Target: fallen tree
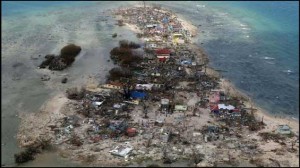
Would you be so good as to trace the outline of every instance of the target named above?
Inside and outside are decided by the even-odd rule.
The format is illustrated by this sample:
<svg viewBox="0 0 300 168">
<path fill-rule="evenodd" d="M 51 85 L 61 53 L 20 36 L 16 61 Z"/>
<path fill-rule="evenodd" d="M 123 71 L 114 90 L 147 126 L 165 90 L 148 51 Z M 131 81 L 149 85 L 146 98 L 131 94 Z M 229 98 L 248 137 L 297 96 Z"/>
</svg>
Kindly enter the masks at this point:
<svg viewBox="0 0 300 168">
<path fill-rule="evenodd" d="M 14 155 L 15 161 L 15 162 L 19 164 L 20 163 L 24 163 L 31 160 L 34 160 L 35 158 L 34 156 L 39 153 L 40 153 L 44 150 L 45 150 L 49 149 L 51 145 L 50 144 L 50 140 L 48 140 L 44 139 L 40 140 L 27 147 L 22 151 Z"/>
</svg>

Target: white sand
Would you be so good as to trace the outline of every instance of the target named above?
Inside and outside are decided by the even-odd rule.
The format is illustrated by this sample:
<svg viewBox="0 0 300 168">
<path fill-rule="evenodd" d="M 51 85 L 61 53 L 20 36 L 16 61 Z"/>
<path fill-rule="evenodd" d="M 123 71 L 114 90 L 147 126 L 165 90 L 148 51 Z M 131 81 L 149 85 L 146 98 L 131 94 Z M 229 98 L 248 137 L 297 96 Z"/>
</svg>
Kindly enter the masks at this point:
<svg viewBox="0 0 300 168">
<path fill-rule="evenodd" d="M 62 107 L 68 100 L 61 94 L 56 96 L 52 99 L 47 102 L 42 108 L 42 112 L 37 113 L 24 116 L 22 115 L 23 120 L 22 121 L 18 138 L 22 146 L 26 146 L 29 143 L 35 141 L 29 141 L 36 138 L 39 134 L 43 134 L 45 130 L 46 132 L 45 134 L 49 133 L 49 129 L 44 129 L 48 124 L 64 116 L 60 111 Z M 57 26 L 53 28 L 53 30 L 57 36 L 61 37 L 62 40 L 58 41 L 58 45 L 52 49 L 54 52 L 58 52 L 61 45 L 74 40 L 77 44 L 85 47 L 89 46 L 95 46 L 94 43 L 99 44 L 99 41 L 95 40 L 95 36 L 97 36 L 96 30 L 92 27 L 86 25 L 90 25 L 90 21 L 86 21 L 79 24 L 75 26 L 76 30 L 71 33 L 75 33 L 75 36 L 69 35 L 65 29 L 67 27 L 70 29 L 68 26 L 64 27 Z M 268 115 L 261 109 L 254 105 L 253 107 L 259 109 L 256 113 L 258 117 L 264 116 L 264 121 L 268 127 L 261 131 L 272 131 L 280 124 L 289 124 L 292 128 L 293 131 L 298 132 L 299 130 L 299 122 L 287 119 L 283 119 L 275 118 L 274 116 Z M 209 113 L 207 109 L 201 109 L 203 115 L 199 118 L 192 118 L 189 123 L 201 123 L 201 126 L 205 125 L 210 118 Z M 225 80 L 222 80 L 221 84 L 221 88 L 225 89 L 228 88 L 231 93 L 236 95 L 241 94 L 232 84 Z M 292 166 L 299 166 L 299 159 L 292 154 L 286 153 L 287 158 Z M 269 150 L 275 147 L 273 143 L 268 143 L 264 145 L 260 144 L 262 149 Z M 196 28 L 186 21 L 182 23 L 186 29 L 186 27 L 192 32 Z M 11 45 L 14 47 L 8 47 L 11 49 L 5 52 L 11 53 L 18 47 L 19 43 Z M 128 29 L 138 32 L 138 29 L 131 25 L 127 25 Z M 107 162 L 107 159 L 113 157 L 109 156 L 106 158 L 100 159 L 98 163 L 102 163 Z M 73 159 L 82 160 L 78 155 L 75 154 L 71 156 Z M 213 71 L 212 69 L 208 69 L 208 73 L 217 75 L 217 72 Z M 273 152 L 273 154 L 265 154 L 264 157 L 275 157 Z M 87 148 L 83 149 L 76 150 L 76 152 L 82 152 L 88 150 Z M 107 152 L 108 150 L 107 148 L 102 152 Z M 280 159 L 280 156 L 276 156 L 276 159 Z M 191 101 L 190 104 L 194 104 L 194 101 Z M 112 160 L 113 163 L 117 162 L 116 160 Z M 249 102 L 246 106 L 250 107 Z M 251 136 L 254 137 L 258 135 L 256 134 Z M 71 37 L 75 37 L 76 39 L 71 39 Z"/>
</svg>

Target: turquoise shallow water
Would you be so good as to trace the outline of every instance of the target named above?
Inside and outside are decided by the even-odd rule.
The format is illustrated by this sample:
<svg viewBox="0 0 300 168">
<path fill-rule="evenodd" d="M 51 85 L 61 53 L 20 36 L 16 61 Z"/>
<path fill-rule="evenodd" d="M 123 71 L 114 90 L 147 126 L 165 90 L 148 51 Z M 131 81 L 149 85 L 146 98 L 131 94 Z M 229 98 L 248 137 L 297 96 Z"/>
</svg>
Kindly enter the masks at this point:
<svg viewBox="0 0 300 168">
<path fill-rule="evenodd" d="M 200 29 L 210 33 L 200 34 L 199 43 L 204 42 L 203 47 L 210 56 L 211 60 L 211 65 L 216 68 L 229 71 L 223 74 L 231 80 L 241 89 L 253 97 L 257 103 L 268 110 L 272 113 L 278 113 L 299 116 L 299 29 L 299 2 L 273 2 L 269 1 L 263 2 L 201 2 L 194 1 L 182 2 L 165 2 L 158 2 L 164 6 L 172 8 L 188 18 L 196 25 L 202 24 Z M 4 18 L 7 16 L 17 16 L 21 14 L 32 13 L 30 14 L 48 12 L 59 8 L 63 8 L 67 10 L 73 7 L 79 7 L 93 5 L 98 5 L 100 9 L 110 2 L 86 2 L 82 1 L 70 2 L 66 1 L 62 2 L 41 2 L 2 2 L 2 13 Z M 126 2 L 121 3 L 126 5 Z M 117 5 L 119 3 L 113 2 Z"/>
<path fill-rule="evenodd" d="M 155 2 L 160 3 L 164 6 L 172 9 L 196 25 L 200 25 L 198 43 L 204 43 L 202 46 L 209 55 L 211 65 L 218 69 L 227 70 L 222 74 L 231 80 L 234 84 L 252 97 L 256 103 L 263 107 L 273 114 L 287 114 L 292 116 L 299 117 L 299 8 L 299 2 L 178 2 L 166 2 Z M 41 14 L 58 10 L 62 10 L 72 12 L 79 8 L 83 8 L 86 6 L 96 6 L 100 9 L 106 9 L 128 4 L 133 4 L 136 2 L 78 2 L 49 2 L 2 2 L 2 19 L 6 20 L 20 18 L 29 15 Z M 14 135 L 17 127 L 9 127 L 3 134 L 2 139 L 9 142 Z M 2 150 L 2 156 L 7 155 L 12 156 L 12 147 L 14 144 L 4 146 L 6 150 Z M 17 25 L 13 28 L 15 33 L 21 35 L 23 25 Z M 48 162 L 43 163 L 44 159 L 37 160 L 37 165 L 47 165 Z M 35 94 L 45 93 L 35 88 L 36 93 L 26 89 L 26 91 Z M 13 107 L 3 107 L 3 111 L 10 112 Z M 30 83 L 23 86 L 25 88 L 31 88 Z M 15 95 L 9 95 L 1 94 L 4 98 Z M 65 164 L 60 164 L 58 160 L 57 165 L 67 166 Z M 18 96 L 18 101 L 25 96 Z M 2 117 L 3 120 L 8 120 L 8 117 Z M 103 32 L 103 38 L 108 35 Z M 13 118 L 13 113 L 8 116 Z M 23 102 L 31 102 L 24 99 Z M 12 120 L 8 121 L 16 123 Z M 8 164 L 6 160 L 4 163 Z"/>
<path fill-rule="evenodd" d="M 190 1 L 185 3 L 175 2 L 164 2 L 165 5 L 184 15 L 185 17 L 196 25 L 200 25 L 199 37 L 198 44 L 203 43 L 203 47 L 210 57 L 210 64 L 217 69 L 226 70 L 221 74 L 230 79 L 235 85 L 253 98 L 256 103 L 267 110 L 272 114 L 290 115 L 299 118 L 299 2 L 202 2 Z"/>
<path fill-rule="evenodd" d="M 90 5 L 96 2 L 86 1 L 87 2 L 81 1 L 74 1 L 76 2 L 68 1 L 40 1 L 42 2 L 34 1 L 4 1 L 2 4 L 2 16 L 8 16 L 24 14 L 28 13 L 41 12 L 45 12 L 57 9 L 57 8 L 68 7 L 74 7 Z"/>
<path fill-rule="evenodd" d="M 249 43 L 246 39 L 243 46 L 230 44 L 230 46 L 222 45 L 225 49 L 219 52 L 225 53 L 229 52 L 232 56 L 233 61 L 213 59 L 212 63 L 224 65 L 229 69 L 233 69 L 227 74 L 239 87 L 246 91 L 255 98 L 256 102 L 266 108 L 272 113 L 283 113 L 299 117 L 299 2 L 268 2 L 222 2 L 224 3 L 211 2 L 206 4 L 215 7 L 220 7 L 245 24 L 249 25 L 250 29 L 249 34 L 250 38 L 253 37 L 253 43 Z M 242 75 L 235 75 L 235 71 L 240 71 Z M 218 56 L 210 51 L 212 57 Z M 228 39 L 221 39 L 221 41 L 228 41 Z"/>
</svg>

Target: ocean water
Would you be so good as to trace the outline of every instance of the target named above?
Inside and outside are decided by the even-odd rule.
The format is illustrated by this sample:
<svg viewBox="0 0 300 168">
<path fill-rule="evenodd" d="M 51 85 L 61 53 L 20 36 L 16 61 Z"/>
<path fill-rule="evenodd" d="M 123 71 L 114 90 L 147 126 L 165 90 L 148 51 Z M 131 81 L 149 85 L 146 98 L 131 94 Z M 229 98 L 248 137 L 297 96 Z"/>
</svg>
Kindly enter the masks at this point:
<svg viewBox="0 0 300 168">
<path fill-rule="evenodd" d="M 172 8 L 196 25 L 199 25 L 199 38 L 197 41 L 204 49 L 208 54 L 210 58 L 210 65 L 217 69 L 227 71 L 222 73 L 223 76 L 229 79 L 240 89 L 250 96 L 254 102 L 268 111 L 272 114 L 287 115 L 299 118 L 299 2 L 272 2 L 268 1 L 264 2 L 202 2 L 190 1 L 186 3 L 174 2 L 166 2 L 162 5 Z"/>
<path fill-rule="evenodd" d="M 186 19 L 196 25 L 200 25 L 198 39 L 194 40 L 208 53 L 210 60 L 210 65 L 218 69 L 227 71 L 221 74 L 230 80 L 239 88 L 245 92 L 259 105 L 267 110 L 272 114 L 278 114 L 299 117 L 299 2 L 205 2 L 201 1 L 170 2 L 166 1 L 158 2 L 152 1 L 145 4 L 156 3 L 173 10 Z M 14 61 L 24 61 L 18 55 L 11 55 L 11 60 L 3 59 L 2 68 L 3 79 L 9 78 L 9 75 L 19 74 L 24 80 L 9 84 L 2 81 L 2 136 L 2 147 L 1 151 L 3 164 L 13 166 L 13 155 L 17 150 L 15 136 L 19 120 L 16 116 L 16 106 L 24 107 L 27 111 L 36 111 L 43 101 L 48 99 L 51 91 L 45 88 L 38 75 L 32 71 L 36 65 L 32 63 L 18 67 L 13 71 L 10 64 Z M 22 35 L 29 26 L 20 24 L 12 25 L 9 20 L 24 19 L 30 20 L 30 16 L 37 15 L 44 15 L 54 11 L 65 12 L 58 17 L 59 25 L 69 24 L 70 20 L 64 23 L 64 19 L 68 18 L 68 12 L 73 13 L 81 12 L 86 8 L 85 12 L 128 6 L 142 2 L 111 2 L 107 1 L 103 2 L 82 1 L 70 2 L 47 1 L 43 2 L 34 1 L 20 2 L 7 1 L 2 3 L 2 32 L 15 33 L 17 37 Z M 87 59 L 81 59 L 73 64 L 75 68 L 70 68 L 69 73 L 74 76 L 83 72 L 94 73 L 100 72 L 98 68 L 91 68 L 87 66 L 94 62 L 101 61 L 106 61 L 105 57 L 100 59 L 97 55 L 104 55 L 117 41 L 112 41 L 109 33 L 112 33 L 113 23 L 110 23 L 110 27 L 103 23 L 95 23 L 95 27 L 99 30 L 97 36 L 93 36 L 103 43 L 100 48 L 94 48 L 84 51 Z M 58 160 L 55 154 L 44 154 L 41 158 L 27 164 L 24 166 L 48 165 L 53 166 L 54 162 L 58 166 L 75 166 L 67 161 Z M 43 46 L 38 53 L 50 52 L 48 46 L 55 45 L 49 42 L 44 44 L 39 42 Z M 36 26 L 29 34 L 42 31 L 42 27 Z M 42 25 L 47 25 L 41 19 L 34 17 Z M 82 29 L 88 36 L 92 32 Z M 11 36 L 11 34 L 4 34 L 2 38 Z M 125 32 L 124 37 L 132 36 Z M 11 69 L 12 73 L 3 72 Z M 31 91 L 33 85 L 35 89 Z M 25 80 L 26 76 L 30 78 Z M 72 83 L 72 77 L 69 82 Z"/>
<path fill-rule="evenodd" d="M 242 23 L 239 25 L 243 28 L 241 31 L 242 36 L 246 35 L 246 39 L 240 37 L 239 35 L 208 42 L 205 47 L 212 58 L 212 62 L 213 66 L 229 71 L 223 76 L 228 76 L 237 86 L 248 93 L 252 97 L 257 104 L 263 107 L 273 114 L 286 114 L 299 118 L 299 2 L 225 2 L 219 3 L 215 2 L 207 3 L 207 7 L 218 8 L 226 12 L 235 19 Z M 232 38 L 239 39 L 235 43 Z M 216 44 L 220 50 L 216 52 Z"/>
</svg>

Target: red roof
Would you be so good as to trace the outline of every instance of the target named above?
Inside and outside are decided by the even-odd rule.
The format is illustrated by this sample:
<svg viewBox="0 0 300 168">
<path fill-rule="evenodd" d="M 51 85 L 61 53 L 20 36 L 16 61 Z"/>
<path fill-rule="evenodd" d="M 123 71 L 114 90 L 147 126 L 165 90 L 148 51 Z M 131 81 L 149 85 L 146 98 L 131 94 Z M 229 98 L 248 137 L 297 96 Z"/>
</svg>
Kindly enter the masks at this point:
<svg viewBox="0 0 300 168">
<path fill-rule="evenodd" d="M 134 128 L 128 128 L 127 131 L 128 136 L 132 137 L 136 135 L 136 129 Z"/>
<path fill-rule="evenodd" d="M 218 105 L 212 105 L 214 104 L 210 105 L 210 109 L 211 111 L 215 110 L 219 110 Z"/>
<path fill-rule="evenodd" d="M 156 54 L 169 54 L 172 52 L 168 49 L 158 49 L 157 51 L 156 49 Z"/>
<path fill-rule="evenodd" d="M 136 133 L 136 129 L 134 128 L 128 128 L 127 131 L 127 133 Z"/>
<path fill-rule="evenodd" d="M 165 62 L 166 61 L 166 57 L 162 57 L 164 58 L 159 58 L 160 63 L 161 62 Z"/>
</svg>

